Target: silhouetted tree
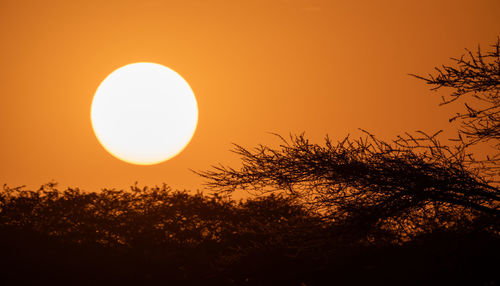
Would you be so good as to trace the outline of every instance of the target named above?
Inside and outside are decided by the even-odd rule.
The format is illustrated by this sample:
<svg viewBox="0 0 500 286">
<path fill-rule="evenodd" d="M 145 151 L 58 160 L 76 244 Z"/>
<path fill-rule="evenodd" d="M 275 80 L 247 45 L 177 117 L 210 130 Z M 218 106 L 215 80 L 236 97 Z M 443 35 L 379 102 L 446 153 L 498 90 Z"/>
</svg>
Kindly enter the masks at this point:
<svg viewBox="0 0 500 286">
<path fill-rule="evenodd" d="M 420 131 L 415 135 L 407 134 L 387 143 L 366 132 L 365 138 L 353 139 L 347 137 L 335 143 L 326 137 L 324 146 L 310 143 L 304 135 L 292 136 L 287 140 L 281 137 L 283 143 L 276 148 L 261 145 L 254 149 L 249 149 L 236 145 L 233 151 L 242 157 L 243 166 L 239 169 L 216 165 L 212 170 L 197 172 L 207 179 L 207 186 L 213 190 L 231 192 L 238 189 L 264 194 L 270 192 L 284 192 L 296 199 L 299 204 L 304 205 L 322 215 L 338 227 L 348 228 L 351 235 L 358 231 L 361 238 L 367 240 L 385 238 L 401 242 L 411 237 L 437 228 L 484 229 L 498 234 L 498 219 L 500 215 L 500 191 L 498 187 L 498 154 L 483 161 L 475 160 L 467 147 L 482 140 L 493 140 L 497 149 L 500 130 L 499 119 L 499 86 L 500 79 L 499 40 L 491 52 L 483 55 L 479 49 L 476 56 L 469 52 L 469 58 L 463 57 L 456 60 L 458 67 L 444 66 L 438 70 L 438 75 L 427 78 L 416 76 L 439 88 L 450 87 L 455 90 L 449 97 L 444 99 L 444 105 L 468 94 L 485 104 L 475 109 L 466 104 L 468 113 L 454 116 L 463 121 L 459 134 L 462 139 L 456 147 L 443 144 L 436 138 L 439 133 L 430 136 Z"/>
</svg>

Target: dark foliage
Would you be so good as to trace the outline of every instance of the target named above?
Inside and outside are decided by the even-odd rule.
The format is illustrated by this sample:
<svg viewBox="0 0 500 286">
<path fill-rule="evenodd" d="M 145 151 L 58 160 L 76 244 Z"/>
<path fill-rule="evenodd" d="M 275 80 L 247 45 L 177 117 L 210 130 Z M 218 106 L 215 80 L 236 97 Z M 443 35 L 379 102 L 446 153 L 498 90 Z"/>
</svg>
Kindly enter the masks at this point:
<svg viewBox="0 0 500 286">
<path fill-rule="evenodd" d="M 290 200 L 281 196 L 271 196 L 237 202 L 216 195 L 210 196 L 170 190 L 167 186 L 151 188 L 132 187 L 130 191 L 104 190 L 98 193 L 86 193 L 76 189 L 58 190 L 54 184 L 48 184 L 35 191 L 4 187 L 0 194 L 0 227 L 3 277 L 21 281 L 25 279 L 29 282 L 41 281 L 48 282 L 94 283 L 101 280 L 126 282 L 137 281 L 159 283 L 233 285 L 238 280 L 245 281 L 248 277 L 244 260 L 257 255 L 264 255 L 262 263 L 271 263 L 272 259 L 283 259 L 297 249 L 301 230 L 315 225 L 321 230 L 321 220 L 310 215 L 301 207 L 290 204 Z M 243 267 L 238 271 L 229 268 Z"/>
<path fill-rule="evenodd" d="M 167 187 L 143 188 L 134 187 L 129 191 L 104 190 L 98 193 L 86 193 L 75 189 L 57 190 L 54 184 L 48 184 L 35 191 L 5 187 L 0 193 L 0 272 L 3 282 L 20 284 L 45 285 L 287 285 L 322 285 L 334 283 L 338 285 L 416 285 L 469 284 L 473 281 L 495 282 L 494 270 L 497 265 L 486 261 L 500 254 L 497 238 L 487 231 L 464 231 L 452 228 L 422 235 L 403 245 L 389 244 L 375 241 L 369 244 L 348 240 L 331 231 L 338 225 L 329 223 L 285 197 L 272 195 L 236 202 L 220 196 L 207 196 L 171 190 Z M 358 225 L 351 225 L 351 232 L 356 233 Z M 322 243 L 325 238 L 329 238 L 330 244 Z M 345 227 L 344 235 L 350 231 Z"/>
</svg>

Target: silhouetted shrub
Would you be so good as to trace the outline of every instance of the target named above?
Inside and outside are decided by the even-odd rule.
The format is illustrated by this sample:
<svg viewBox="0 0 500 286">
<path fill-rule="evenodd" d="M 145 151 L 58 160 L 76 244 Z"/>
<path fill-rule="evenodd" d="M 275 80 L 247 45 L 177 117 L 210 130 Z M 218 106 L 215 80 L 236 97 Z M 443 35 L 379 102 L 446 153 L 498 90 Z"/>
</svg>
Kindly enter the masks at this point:
<svg viewBox="0 0 500 286">
<path fill-rule="evenodd" d="M 87 193 L 76 189 L 58 190 L 52 182 L 35 191 L 4 187 L 0 195 L 0 226 L 2 233 L 2 244 L 5 250 L 21 248 L 23 253 L 12 252 L 3 259 L 14 258 L 18 263 L 3 262 L 11 267 L 22 265 L 31 269 L 31 274 L 49 279 L 69 273 L 79 277 L 85 273 L 95 273 L 101 279 L 126 281 L 133 279 L 159 281 L 175 280 L 180 282 L 203 281 L 212 277 L 220 283 L 229 283 L 230 279 L 224 282 L 215 274 L 227 273 L 227 267 L 258 253 L 265 249 L 273 249 L 279 245 L 284 251 L 293 252 L 299 242 L 295 239 L 302 229 L 321 224 L 320 220 L 310 215 L 302 207 L 291 204 L 289 199 L 279 196 L 260 197 L 238 202 L 216 195 L 191 194 L 184 191 L 173 191 L 166 186 L 150 188 L 133 186 L 130 191 L 104 190 L 98 193 Z"/>
</svg>

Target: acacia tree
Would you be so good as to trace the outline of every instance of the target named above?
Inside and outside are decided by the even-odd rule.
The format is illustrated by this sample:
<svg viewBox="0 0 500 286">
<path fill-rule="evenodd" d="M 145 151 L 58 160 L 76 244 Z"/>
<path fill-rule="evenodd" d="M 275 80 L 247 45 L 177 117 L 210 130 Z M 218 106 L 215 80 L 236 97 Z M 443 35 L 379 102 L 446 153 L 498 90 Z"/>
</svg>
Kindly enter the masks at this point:
<svg viewBox="0 0 500 286">
<path fill-rule="evenodd" d="M 466 103 L 467 113 L 459 113 L 450 120 L 461 120 L 462 124 L 459 130 L 459 144 L 455 146 L 443 145 L 437 138 L 438 133 L 430 135 L 420 132 L 416 135 L 406 134 L 391 142 L 385 142 L 366 132 L 365 138 L 353 139 L 347 137 L 335 143 L 327 137 L 324 145 L 312 144 L 303 135 L 291 136 L 289 140 L 282 138 L 282 144 L 276 148 L 260 145 L 255 150 L 236 145 L 232 151 L 241 156 L 242 166 L 238 169 L 221 165 L 197 173 L 205 178 L 208 187 L 219 192 L 232 192 L 236 190 L 245 190 L 260 194 L 272 192 L 285 192 L 301 204 L 322 215 L 333 226 L 337 234 L 346 229 L 360 239 L 367 240 L 384 236 L 396 241 L 407 240 L 413 236 L 439 228 L 455 228 L 464 231 L 468 229 L 498 231 L 498 219 L 500 215 L 500 192 L 496 179 L 498 175 L 498 154 L 483 161 L 475 161 L 468 147 L 481 141 L 493 141 L 498 151 L 500 130 L 499 101 L 500 80 L 499 42 L 493 46 L 493 51 L 483 54 L 478 48 L 477 55 L 470 53 L 455 60 L 458 67 L 444 66 L 438 70 L 438 76 L 418 77 L 437 88 L 450 87 L 455 91 L 443 101 L 446 105 L 463 96 L 470 96 L 481 102 L 478 108 Z"/>
</svg>

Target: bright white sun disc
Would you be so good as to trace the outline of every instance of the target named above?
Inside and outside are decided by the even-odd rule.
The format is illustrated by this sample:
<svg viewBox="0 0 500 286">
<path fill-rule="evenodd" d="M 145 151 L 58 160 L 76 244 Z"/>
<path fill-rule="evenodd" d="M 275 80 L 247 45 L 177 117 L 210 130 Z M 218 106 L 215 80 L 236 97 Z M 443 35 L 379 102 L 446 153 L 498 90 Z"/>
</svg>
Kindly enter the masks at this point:
<svg viewBox="0 0 500 286">
<path fill-rule="evenodd" d="M 140 62 L 127 65 L 112 72 L 99 86 L 92 101 L 91 112 L 91 120 L 94 131 L 99 141 L 106 150 L 114 156 L 129 163 L 144 165 L 157 164 L 178 155 L 187 146 L 195 131 L 198 118 L 198 111 L 196 99 L 188 83 L 176 72 L 160 64 Z"/>
</svg>

